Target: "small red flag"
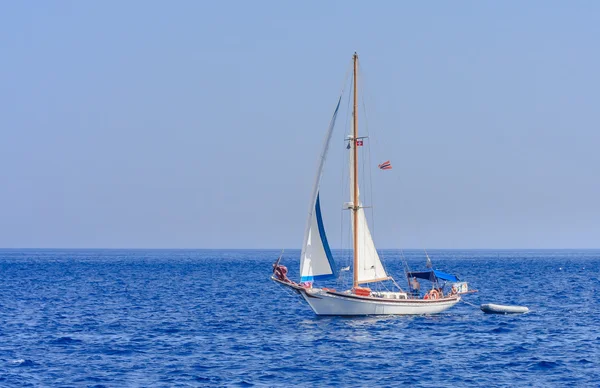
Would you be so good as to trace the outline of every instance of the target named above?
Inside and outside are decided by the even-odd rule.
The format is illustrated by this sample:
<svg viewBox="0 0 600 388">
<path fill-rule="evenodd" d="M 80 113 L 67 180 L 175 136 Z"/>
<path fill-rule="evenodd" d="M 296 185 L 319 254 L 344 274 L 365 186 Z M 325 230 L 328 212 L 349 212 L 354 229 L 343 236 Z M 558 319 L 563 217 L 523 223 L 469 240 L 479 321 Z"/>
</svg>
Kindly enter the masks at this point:
<svg viewBox="0 0 600 388">
<path fill-rule="evenodd" d="M 357 139 L 356 141 L 356 145 L 359 146 L 363 146 L 363 140 L 361 139 Z"/>
</svg>

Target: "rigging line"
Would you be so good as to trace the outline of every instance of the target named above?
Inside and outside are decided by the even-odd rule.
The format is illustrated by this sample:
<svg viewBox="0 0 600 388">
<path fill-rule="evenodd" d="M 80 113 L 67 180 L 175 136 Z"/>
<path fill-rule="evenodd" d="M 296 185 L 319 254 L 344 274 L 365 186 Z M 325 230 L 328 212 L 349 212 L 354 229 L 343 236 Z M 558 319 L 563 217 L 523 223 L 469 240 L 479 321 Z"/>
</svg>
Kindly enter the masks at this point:
<svg viewBox="0 0 600 388">
<path fill-rule="evenodd" d="M 366 152 L 369 163 L 366 176 L 368 177 L 368 181 L 370 206 L 369 210 L 371 214 L 372 234 L 373 236 L 377 236 L 376 229 L 376 220 L 374 210 L 375 204 L 376 202 L 374 197 L 373 184 L 372 161 L 373 159 L 370 138 L 367 143 L 367 147 Z M 381 250 L 380 259 L 385 262 L 384 255 Z M 365 124 L 366 128 L 367 132 L 368 132 L 367 124 Z"/>
<path fill-rule="evenodd" d="M 347 152 L 343 152 L 342 155 L 343 162 L 341 166 L 342 171 L 341 172 L 342 181 L 341 182 L 342 186 L 341 195 L 342 198 L 341 203 L 347 202 L 344 199 L 346 195 L 346 188 L 349 181 L 349 176 L 347 181 L 345 172 L 349 162 L 349 156 Z M 344 254 L 344 214 L 345 212 L 343 208 L 340 213 L 341 217 L 340 230 L 340 246 L 342 249 L 342 255 L 343 263 L 347 265 L 347 258 Z M 345 140 L 346 133 L 348 126 L 348 122 L 350 115 L 350 111 L 351 93 L 348 93 L 347 105 L 343 135 Z M 349 74 L 353 67 L 352 63 L 350 63 L 347 74 L 347 78 L 351 78 L 350 79 L 350 86 L 349 90 L 352 90 L 353 82 L 353 77 L 349 77 Z"/>
<path fill-rule="evenodd" d="M 403 290 L 400 286 L 393 277 L 392 280 L 392 281 L 395 286 L 402 292 L 403 292 Z"/>
<path fill-rule="evenodd" d="M 365 87 L 366 81 L 366 75 L 364 70 L 360 67 L 361 80 L 362 90 L 361 99 L 363 111 L 365 119 L 365 129 L 369 138 L 369 157 L 372 158 L 371 150 L 370 145 L 371 141 L 371 131 L 369 127 L 368 120 L 368 116 L 366 106 L 366 101 L 369 97 Z M 373 234 L 375 234 L 376 225 L 375 220 L 374 210 L 375 198 L 373 192 L 372 178 L 373 174 L 371 171 L 370 174 L 371 184 L 370 189 L 371 193 L 370 194 L 372 205 L 371 209 L 371 213 L 373 229 Z M 374 129 L 372 133 L 373 135 L 374 149 L 380 149 L 378 140 Z M 381 258 L 385 263 L 385 256 L 382 251 Z"/>
<path fill-rule="evenodd" d="M 365 194 L 367 193 L 365 186 L 367 183 L 365 170 L 365 166 L 367 162 L 363 151 L 363 157 L 361 161 L 361 176 L 366 177 L 363 180 L 362 190 L 364 198 L 365 199 L 361 199 L 360 194 L 360 188 L 359 191 L 359 205 L 365 205 L 367 197 Z M 367 234 L 363 231 L 361 236 L 362 242 L 362 247 L 365 248 L 367 245 Z M 362 210 L 365 221 L 366 228 L 368 228 L 368 222 L 365 215 L 364 206 Z M 366 249 L 363 249 L 363 255 L 365 251 L 366 253 Z"/>
<path fill-rule="evenodd" d="M 367 148 L 366 152 L 363 145 L 363 156 L 361 166 L 361 173 L 363 177 L 362 192 L 363 199 L 358 202 L 364 204 L 368 203 L 372 205 L 372 186 L 371 174 L 368 174 L 370 165 L 369 141 L 367 141 Z M 360 59 L 357 67 L 358 71 L 357 84 L 358 82 L 357 88 L 359 88 L 361 92 L 361 100 L 362 98 L 362 92 L 364 88 L 364 83 L 362 79 L 362 69 L 360 65 Z M 362 246 L 364 249 L 367 245 L 367 233 L 362 233 Z M 364 208 L 362 209 L 366 227 L 368 228 L 368 220 L 367 220 Z M 373 212 L 371 205 L 371 217 L 373 224 Z M 372 241 L 374 233 L 369 232 Z M 368 128 L 365 127 L 366 134 L 368 135 Z M 370 189 L 367 192 L 367 185 Z M 363 253 L 366 252 L 363 248 Z M 375 249 L 377 253 L 376 247 Z"/>
<path fill-rule="evenodd" d="M 350 61 L 347 67 L 346 75 L 345 75 L 342 88 L 342 94 L 345 89 L 346 83 L 347 85 L 348 78 L 353 79 L 350 76 L 351 73 L 353 68 L 353 64 L 352 61 Z"/>
<path fill-rule="evenodd" d="M 363 85 L 362 88 L 362 95 L 361 93 L 363 109 L 365 120 L 365 126 L 368 135 L 369 133 L 368 120 L 368 116 L 366 106 L 366 100 L 371 100 L 370 96 L 366 90 L 364 86 L 365 81 L 364 81 L 367 77 L 364 71 L 361 66 L 361 81 Z M 375 136 L 376 129 L 373 129 L 373 134 L 374 148 L 381 150 L 383 150 L 379 143 L 376 134 Z M 401 175 L 399 174 L 395 176 L 397 176 L 397 181 L 401 182 Z M 373 229 L 375 229 L 375 223 L 373 218 Z M 387 152 L 384 148 L 384 153 Z M 373 203 L 375 198 L 372 198 Z"/>
<path fill-rule="evenodd" d="M 276 283 L 279 287 L 283 289 L 285 293 L 286 293 L 291 297 L 293 298 L 295 302 L 296 302 L 304 308 L 305 308 L 305 305 L 301 302 L 302 296 L 297 294 L 296 292 L 291 290 L 287 287 L 279 283 Z"/>
<path fill-rule="evenodd" d="M 406 259 L 403 252 L 403 251 L 402 247 L 400 250 L 402 259 L 405 269 L 405 276 L 407 279 L 408 282 L 408 273 L 411 272 Z"/>
<path fill-rule="evenodd" d="M 372 162 L 371 141 L 371 134 L 368 123 L 368 118 L 365 100 L 366 93 L 365 80 L 366 77 L 359 58 L 358 66 L 360 78 L 361 99 L 364 117 L 365 127 L 365 132 L 369 138 L 367 144 L 367 150 L 369 161 Z M 368 179 L 369 183 L 369 198 L 371 206 L 370 208 L 372 229 L 372 236 L 376 236 L 376 226 L 374 209 L 375 205 L 375 200 L 373 192 L 373 174 L 370 167 L 369 169 Z M 385 264 L 385 256 L 382 250 L 378 252 L 382 264 Z M 373 134 L 373 141 L 378 145 L 376 137 Z"/>
<path fill-rule="evenodd" d="M 361 99 L 365 120 L 365 128 L 368 134 L 370 133 L 368 125 L 368 117 L 366 109 L 366 100 L 370 98 L 366 90 L 365 83 L 366 78 L 367 78 L 366 74 L 360 66 L 361 84 L 362 91 L 361 95 Z M 379 149 L 379 143 L 375 134 L 375 129 L 373 133 L 375 145 L 375 148 Z"/>
</svg>

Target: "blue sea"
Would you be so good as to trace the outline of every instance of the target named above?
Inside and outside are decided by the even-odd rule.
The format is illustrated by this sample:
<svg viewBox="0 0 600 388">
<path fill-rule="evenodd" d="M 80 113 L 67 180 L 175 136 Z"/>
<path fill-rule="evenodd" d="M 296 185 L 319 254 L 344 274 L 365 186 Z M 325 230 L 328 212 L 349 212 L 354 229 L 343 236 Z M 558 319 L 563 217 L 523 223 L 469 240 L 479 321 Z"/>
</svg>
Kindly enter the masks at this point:
<svg viewBox="0 0 600 388">
<path fill-rule="evenodd" d="M 483 251 L 438 250 L 428 252 L 436 268 L 455 274 L 479 291 L 443 314 L 430 316 L 346 317 L 317 317 L 302 300 L 269 280 L 271 265 L 280 252 L 264 250 L 0 250 L 0 387 L 75 386 L 104 387 L 267 386 L 544 386 L 600 386 L 600 251 L 585 250 Z M 422 251 L 383 251 L 386 266 L 403 286 L 401 254 L 405 255 L 411 269 L 425 269 L 425 256 Z M 522 315 L 485 315 L 476 307 L 481 303 L 515 304 L 528 306 L 532 312 Z M 283 263 L 289 267 L 292 279 L 297 277 L 299 251 L 285 253 Z"/>
</svg>

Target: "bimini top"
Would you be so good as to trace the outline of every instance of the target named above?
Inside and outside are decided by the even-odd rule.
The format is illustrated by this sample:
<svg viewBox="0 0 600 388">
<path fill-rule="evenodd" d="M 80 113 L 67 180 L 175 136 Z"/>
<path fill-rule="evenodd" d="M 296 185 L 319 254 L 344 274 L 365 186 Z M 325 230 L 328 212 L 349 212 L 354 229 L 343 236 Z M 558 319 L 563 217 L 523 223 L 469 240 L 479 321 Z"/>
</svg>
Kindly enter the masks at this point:
<svg viewBox="0 0 600 388">
<path fill-rule="evenodd" d="M 410 278 L 414 277 L 431 281 L 431 282 L 435 282 L 439 279 L 447 281 L 456 282 L 460 280 L 454 275 L 445 273 L 441 271 L 435 270 L 427 270 L 429 271 L 415 272 L 408 272 L 407 275 Z"/>
</svg>

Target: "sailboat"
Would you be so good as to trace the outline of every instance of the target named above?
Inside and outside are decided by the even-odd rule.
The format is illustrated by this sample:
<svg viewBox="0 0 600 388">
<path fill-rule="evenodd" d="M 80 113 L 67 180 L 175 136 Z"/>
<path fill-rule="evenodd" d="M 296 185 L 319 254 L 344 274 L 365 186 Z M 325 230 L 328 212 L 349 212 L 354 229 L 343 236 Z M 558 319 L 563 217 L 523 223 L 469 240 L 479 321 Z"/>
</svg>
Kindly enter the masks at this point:
<svg viewBox="0 0 600 388">
<path fill-rule="evenodd" d="M 457 304 L 461 299 L 460 295 L 453 286 L 452 291 L 445 296 L 441 288 L 433 288 L 422 297 L 417 293 L 403 291 L 387 272 L 374 245 L 363 206 L 360 199 L 359 186 L 358 149 L 364 137 L 360 137 L 358 131 L 358 96 L 357 89 L 358 55 L 353 53 L 353 106 L 351 134 L 346 138 L 350 155 L 350 201 L 344 204 L 344 208 L 351 211 L 352 247 L 353 262 L 352 267 L 352 287 L 344 291 L 338 291 L 330 288 L 318 287 L 314 283 L 337 277 L 333 256 L 329 246 L 322 218 L 319 192 L 322 174 L 341 100 L 340 96 L 325 138 L 312 191 L 301 254 L 300 269 L 300 281 L 296 283 L 287 277 L 287 268 L 280 264 L 281 256 L 273 265 L 272 280 L 299 293 L 317 315 L 337 315 L 342 316 L 365 315 L 415 315 L 439 313 Z M 387 282 L 395 286 L 393 291 L 373 291 L 364 285 Z"/>
</svg>

